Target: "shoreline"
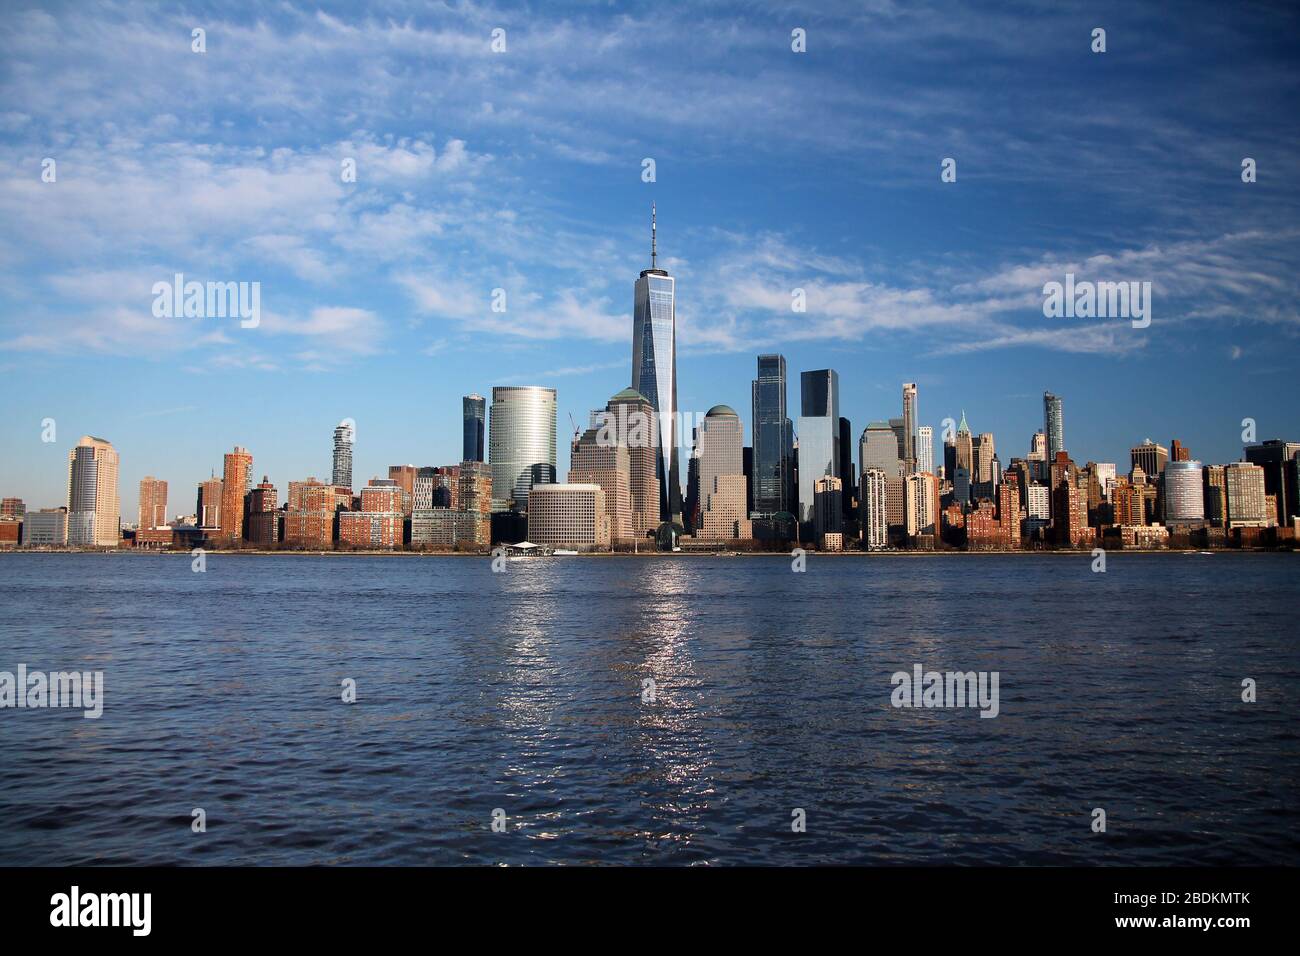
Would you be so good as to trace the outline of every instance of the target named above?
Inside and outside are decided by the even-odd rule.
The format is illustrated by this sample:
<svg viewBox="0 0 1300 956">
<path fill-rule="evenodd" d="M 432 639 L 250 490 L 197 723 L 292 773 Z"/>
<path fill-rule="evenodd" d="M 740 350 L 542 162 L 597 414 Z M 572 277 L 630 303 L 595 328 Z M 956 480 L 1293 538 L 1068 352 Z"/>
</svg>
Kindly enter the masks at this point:
<svg viewBox="0 0 1300 956">
<path fill-rule="evenodd" d="M 976 557 L 987 556 L 1053 556 L 1092 557 L 1092 549 L 1030 550 L 898 550 L 805 551 L 808 557 L 827 558 L 906 558 L 942 556 Z M 494 558 L 490 552 L 379 550 L 334 551 L 245 549 L 213 550 L 204 549 L 205 556 L 292 557 L 325 557 Z M 522 558 L 518 560 L 634 558 L 772 558 L 789 559 L 793 552 L 781 551 L 702 551 L 650 552 L 581 552 L 577 554 Z M 192 552 L 178 549 L 115 549 L 29 548 L 0 549 L 0 556 L 15 554 L 40 555 L 92 555 L 169 556 L 192 558 Z M 1107 555 L 1138 554 L 1191 555 L 1208 556 L 1222 554 L 1294 554 L 1297 550 L 1292 548 L 1154 549 L 1103 549 Z"/>
</svg>

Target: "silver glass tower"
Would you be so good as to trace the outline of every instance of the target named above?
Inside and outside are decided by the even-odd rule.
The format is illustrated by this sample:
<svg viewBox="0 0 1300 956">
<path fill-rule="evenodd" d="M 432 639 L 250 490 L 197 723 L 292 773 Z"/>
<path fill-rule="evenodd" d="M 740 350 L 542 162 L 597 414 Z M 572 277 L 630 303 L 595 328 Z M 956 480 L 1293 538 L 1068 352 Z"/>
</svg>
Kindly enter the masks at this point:
<svg viewBox="0 0 1300 956">
<path fill-rule="evenodd" d="M 794 511 L 790 486 L 793 433 L 792 422 L 787 416 L 787 376 L 785 358 L 778 354 L 764 354 L 757 358 L 757 378 L 752 381 L 752 400 L 753 410 L 752 427 L 754 483 L 753 488 L 753 505 L 755 513 L 770 514 Z"/>
<path fill-rule="evenodd" d="M 355 435 L 355 428 L 350 420 L 345 420 L 338 425 L 334 431 L 334 444 L 332 474 L 332 484 L 350 489 L 352 488 L 352 477 L 353 447 Z"/>
<path fill-rule="evenodd" d="M 489 462 L 492 474 L 491 511 L 526 510 L 529 492 L 533 485 L 554 483 L 556 474 L 556 391 L 552 388 L 532 386 L 493 387 L 489 421 Z"/>
<path fill-rule="evenodd" d="M 903 446 L 901 454 L 904 464 L 905 475 L 917 472 L 916 434 L 917 422 L 917 387 L 915 383 L 904 383 L 902 387 L 903 413 Z"/>
<path fill-rule="evenodd" d="M 838 377 L 834 370 L 823 369 L 801 373 L 801 415 L 798 428 L 799 448 L 799 484 L 798 519 L 803 523 L 813 519 L 814 483 L 825 475 L 838 476 L 840 471 Z"/>
<path fill-rule="evenodd" d="M 642 271 L 635 284 L 632 354 L 632 388 L 648 399 L 658 418 L 660 430 L 657 469 L 661 491 L 661 519 L 681 521 L 681 495 L 678 468 L 677 407 L 675 355 L 675 280 L 668 272 L 657 267 L 656 212 L 652 203 L 652 247 L 650 268 Z"/>
<path fill-rule="evenodd" d="M 1044 403 L 1045 431 L 1047 438 L 1047 461 L 1053 462 L 1057 453 L 1065 449 L 1063 438 L 1063 421 L 1062 402 L 1061 398 L 1049 392 L 1044 392 Z"/>
<path fill-rule="evenodd" d="M 463 396 L 463 446 L 462 461 L 480 462 L 484 460 L 485 399 L 477 394 Z"/>
</svg>

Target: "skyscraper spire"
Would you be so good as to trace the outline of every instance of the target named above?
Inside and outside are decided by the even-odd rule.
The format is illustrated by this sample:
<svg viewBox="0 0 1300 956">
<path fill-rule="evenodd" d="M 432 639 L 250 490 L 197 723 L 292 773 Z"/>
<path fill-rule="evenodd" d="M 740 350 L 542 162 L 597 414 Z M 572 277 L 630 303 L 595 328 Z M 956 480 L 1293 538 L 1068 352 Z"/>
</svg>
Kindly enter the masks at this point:
<svg viewBox="0 0 1300 956">
<path fill-rule="evenodd" d="M 656 217 L 656 206 L 652 200 L 652 245 L 651 268 L 656 269 L 657 248 L 656 243 L 656 232 L 657 228 Z"/>
</svg>

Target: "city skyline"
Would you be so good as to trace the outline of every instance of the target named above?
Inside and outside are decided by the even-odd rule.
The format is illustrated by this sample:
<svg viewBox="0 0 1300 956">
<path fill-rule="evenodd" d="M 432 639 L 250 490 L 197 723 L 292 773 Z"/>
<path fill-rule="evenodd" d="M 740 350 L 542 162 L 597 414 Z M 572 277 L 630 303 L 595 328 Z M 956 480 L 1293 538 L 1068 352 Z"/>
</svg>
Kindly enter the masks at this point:
<svg viewBox="0 0 1300 956">
<path fill-rule="evenodd" d="M 400 462 L 454 462 L 463 438 L 456 403 L 501 384 L 557 388 L 559 420 L 582 419 L 627 384 L 627 341 L 634 317 L 627 284 L 645 264 L 644 213 L 653 201 L 662 214 L 663 264 L 675 279 L 677 405 L 699 416 L 718 403 L 740 410 L 750 445 L 753 356 L 779 351 L 791 372 L 834 367 L 855 441 L 865 423 L 895 417 L 899 382 L 916 382 L 923 394 L 918 422 L 936 428 L 962 410 L 1015 454 L 1041 424 L 1043 391 L 1065 395 L 1072 455 L 1117 462 L 1137 440 L 1179 436 L 1205 461 L 1233 461 L 1244 417 L 1255 419 L 1261 437 L 1300 433 L 1291 369 L 1278 357 L 1296 341 L 1295 167 L 1285 29 L 1245 14 L 1224 31 L 1212 6 L 1170 24 L 1118 5 L 1097 7 L 1113 52 L 1091 54 L 1088 23 L 1054 9 L 1026 21 L 989 13 L 833 9 L 807 21 L 808 53 L 793 53 L 785 19 L 722 6 L 705 14 L 663 4 L 653 19 L 562 6 L 544 23 L 498 10 L 401 12 L 396 23 L 342 10 L 328 17 L 236 6 L 207 22 L 208 50 L 191 52 L 189 19 L 127 3 L 115 13 L 16 10 L 0 41 L 15 69 L 0 81 L 21 109 L 0 117 L 5 305 L 0 306 L 0 479 L 9 494 L 54 507 L 62 451 L 79 434 L 109 434 L 122 455 L 125 513 L 146 474 L 185 488 L 221 469 L 224 451 L 243 444 L 274 479 L 331 473 L 316 436 L 347 418 L 357 423 L 357 482 Z M 1066 276 L 1153 282 L 1153 324 L 1044 317 L 1041 286 Z M 149 288 L 179 272 L 200 281 L 261 282 L 261 324 L 152 315 Z M 153 78 L 130 98 L 70 88 L 65 57 Z M 1003 111 L 972 111 L 962 80 L 998 73 L 1008 52 L 1022 64 Z M 1140 109 L 1118 117 L 1056 108 L 1080 90 L 1139 96 Z M 251 62 L 282 61 L 283 101 L 237 95 Z M 457 97 L 430 90 L 419 48 L 435 50 L 460 84 Z M 525 96 L 564 48 L 569 59 L 540 105 Z M 652 74 L 672 96 L 651 109 L 632 90 Z M 379 54 L 361 97 L 345 66 Z M 611 97 L 602 84 L 614 65 L 633 74 Z M 324 90 L 346 105 L 337 115 L 311 107 Z M 510 38 L 505 53 L 489 48 L 498 20 Z M 57 443 L 39 442 L 45 419 L 58 423 Z M 1256 182 L 1241 181 L 1245 156 L 1260 164 Z M 955 183 L 940 180 L 945 157 L 958 163 Z M 960 51 L 940 77 L 927 63 Z M 57 179 L 42 182 L 43 159 L 57 162 Z M 567 443 L 559 442 L 557 472 L 568 472 Z M 806 312 L 792 311 L 794 290 L 804 290 Z"/>
</svg>

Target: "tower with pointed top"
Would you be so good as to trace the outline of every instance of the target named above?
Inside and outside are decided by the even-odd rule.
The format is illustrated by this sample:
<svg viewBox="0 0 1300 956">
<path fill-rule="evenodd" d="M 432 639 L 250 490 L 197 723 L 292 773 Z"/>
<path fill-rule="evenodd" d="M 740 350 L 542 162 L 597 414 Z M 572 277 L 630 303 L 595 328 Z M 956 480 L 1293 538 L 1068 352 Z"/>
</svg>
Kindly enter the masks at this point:
<svg viewBox="0 0 1300 956">
<path fill-rule="evenodd" d="M 677 402 L 675 347 L 675 279 L 657 265 L 657 212 L 652 202 L 651 267 L 642 271 L 634 286 L 634 318 L 632 352 L 632 388 L 648 400 L 658 418 L 659 434 L 656 470 L 659 478 L 662 520 L 681 522 L 681 494 L 678 467 Z"/>
</svg>

